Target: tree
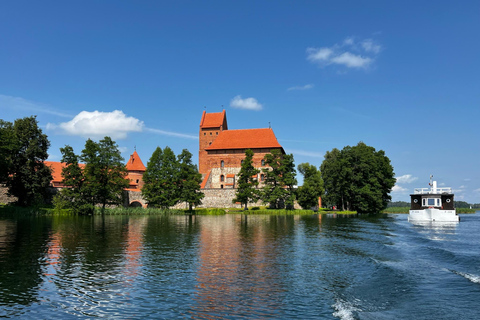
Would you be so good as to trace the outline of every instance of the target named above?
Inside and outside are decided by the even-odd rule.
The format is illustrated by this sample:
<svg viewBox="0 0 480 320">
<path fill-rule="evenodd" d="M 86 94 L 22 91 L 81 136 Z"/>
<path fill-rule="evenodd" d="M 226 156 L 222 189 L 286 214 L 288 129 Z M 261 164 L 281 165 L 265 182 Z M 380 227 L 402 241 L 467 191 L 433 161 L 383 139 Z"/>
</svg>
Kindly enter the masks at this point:
<svg viewBox="0 0 480 320">
<path fill-rule="evenodd" d="M 17 197 L 17 204 L 21 206 L 29 206 L 44 203 L 49 196 L 48 187 L 52 178 L 51 169 L 43 163 L 48 157 L 47 151 L 50 145 L 47 135 L 43 134 L 39 127 L 35 116 L 17 119 L 11 127 L 8 123 L 3 122 L 1 131 L 3 136 L 11 140 L 2 145 L 2 152 L 12 152 L 3 161 L 6 165 L 8 169 L 7 177 L 5 177 L 5 172 L 1 172 L 4 177 L 9 195 Z"/>
<path fill-rule="evenodd" d="M 259 183 L 258 182 L 257 176 L 260 171 L 253 166 L 253 157 L 254 153 L 251 149 L 247 149 L 245 153 L 245 157 L 242 163 L 239 175 L 236 194 L 235 198 L 231 201 L 234 203 L 239 202 L 244 205 L 244 210 L 248 210 L 248 202 L 254 202 L 258 201 L 259 197 L 259 193 L 257 187 Z"/>
<path fill-rule="evenodd" d="M 163 150 L 159 147 L 154 151 L 147 165 L 147 167 L 143 177 L 144 183 L 142 190 L 142 194 L 149 206 L 160 207 L 165 209 L 169 207 L 173 206 L 179 202 L 180 196 L 178 190 L 180 184 L 179 167 L 173 152 L 168 146 Z"/>
<path fill-rule="evenodd" d="M 189 209 L 191 212 L 193 205 L 197 206 L 201 204 L 201 200 L 204 198 L 204 193 L 200 191 L 200 185 L 202 181 L 202 175 L 198 171 L 197 166 L 192 163 L 192 155 L 187 149 L 183 149 L 181 154 L 178 156 L 179 170 L 179 182 L 180 184 L 178 189 L 179 193 L 179 202 L 187 202 L 189 205 Z"/>
<path fill-rule="evenodd" d="M 93 213 L 94 207 L 100 203 L 103 213 L 107 205 L 121 205 L 123 202 L 123 190 L 128 187 L 128 182 L 126 179 L 127 171 L 117 145 L 110 137 L 106 137 L 97 143 L 90 139 L 87 140 L 80 156 L 78 156 L 74 153 L 72 148 L 68 145 L 61 149 L 62 155 L 62 162 L 66 163 L 65 167 L 62 171 L 63 180 L 61 181 L 68 187 L 61 191 L 57 199 L 69 200 L 75 212 L 84 214 Z M 79 160 L 85 164 L 83 170 L 79 164 Z"/>
<path fill-rule="evenodd" d="M 309 209 L 318 206 L 318 198 L 322 196 L 324 191 L 323 182 L 320 171 L 313 165 L 311 165 L 308 163 L 303 163 L 298 166 L 298 170 L 304 177 L 304 181 L 303 186 L 298 188 L 297 193 L 298 203 L 305 209 Z"/>
<path fill-rule="evenodd" d="M 340 151 L 336 149 L 326 153 L 325 158 L 321 166 L 321 174 L 325 184 L 325 189 L 326 193 L 325 198 L 330 205 L 340 207 L 344 210 L 355 210 L 359 212 L 378 212 L 386 208 L 388 202 L 391 198 L 389 194 L 395 183 L 393 168 L 388 157 L 386 157 L 383 150 L 378 151 L 362 142 L 353 147 L 347 146 Z"/>
<path fill-rule="evenodd" d="M 269 203 L 271 208 L 282 208 L 283 206 L 287 206 L 287 208 L 293 208 L 293 205 L 295 198 L 294 186 L 296 185 L 297 181 L 295 177 L 296 173 L 293 155 L 282 155 L 279 150 L 275 149 L 264 157 L 265 162 L 270 168 L 262 169 L 265 175 L 264 187 L 262 193 L 262 200 L 267 203 Z"/>
<path fill-rule="evenodd" d="M 12 159 L 12 155 L 15 149 L 14 132 L 12 123 L 0 119 L 0 183 L 6 183 L 9 173 L 11 169 Z"/>
</svg>

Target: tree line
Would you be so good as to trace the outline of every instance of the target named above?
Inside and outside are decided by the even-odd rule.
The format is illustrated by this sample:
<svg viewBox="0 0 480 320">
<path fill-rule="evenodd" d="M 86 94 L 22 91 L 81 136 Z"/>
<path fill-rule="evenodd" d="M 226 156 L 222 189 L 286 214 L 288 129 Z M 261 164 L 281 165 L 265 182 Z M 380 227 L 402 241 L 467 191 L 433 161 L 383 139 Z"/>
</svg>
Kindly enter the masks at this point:
<svg viewBox="0 0 480 320">
<path fill-rule="evenodd" d="M 297 168 L 304 178 L 303 186 L 297 188 L 296 170 L 292 154 L 283 154 L 277 149 L 264 156 L 266 167 L 261 170 L 264 176 L 263 187 L 258 189 L 257 175 L 261 171 L 253 167 L 253 150 L 247 149 L 238 177 L 236 194 L 234 202 L 239 202 L 247 209 L 247 204 L 261 200 L 272 208 L 293 208 L 295 200 L 304 208 L 309 209 L 318 205 L 318 198 L 322 197 L 324 205 L 344 210 L 354 210 L 360 212 L 379 212 L 386 207 L 391 198 L 389 194 L 395 182 L 393 168 L 383 150 L 378 151 L 360 141 L 356 146 L 346 146 L 342 150 L 334 149 L 326 152 L 324 160 L 319 168 L 307 163 L 300 164 Z M 71 208 L 76 212 L 89 213 L 98 205 L 103 209 L 107 206 L 124 204 L 123 190 L 128 187 L 126 166 L 117 145 L 111 138 L 106 137 L 98 142 L 88 139 L 80 155 L 75 154 L 72 147 L 67 145 L 60 149 L 65 166 L 62 172 L 63 184 L 68 187 L 63 189 L 54 197 L 54 202 L 57 207 Z M 38 126 L 36 116 L 16 120 L 12 123 L 0 119 L 0 182 L 7 186 L 9 195 L 17 197 L 17 205 L 24 206 L 43 204 L 49 197 L 48 187 L 52 178 L 51 169 L 43 163 L 48 157 L 47 151 L 50 144 L 47 137 Z M 192 154 L 185 148 L 177 157 L 169 147 L 162 149 L 158 146 L 148 162 L 144 176 L 144 186 L 141 193 L 150 207 L 169 208 L 181 202 L 187 203 L 190 209 L 201 204 L 204 194 L 200 191 L 201 175 L 192 161 Z"/>
</svg>

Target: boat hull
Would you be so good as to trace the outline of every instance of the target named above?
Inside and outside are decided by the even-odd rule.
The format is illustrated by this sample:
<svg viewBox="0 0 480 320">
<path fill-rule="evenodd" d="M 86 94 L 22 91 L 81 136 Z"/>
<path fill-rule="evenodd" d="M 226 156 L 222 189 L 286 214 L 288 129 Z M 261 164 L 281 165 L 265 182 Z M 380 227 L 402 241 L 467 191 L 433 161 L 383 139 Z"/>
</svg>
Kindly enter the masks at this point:
<svg viewBox="0 0 480 320">
<path fill-rule="evenodd" d="M 427 208 L 429 209 L 415 210 L 410 210 L 408 218 L 409 221 L 429 221 L 450 222 L 459 222 L 459 217 L 456 212 L 456 210 L 444 210 L 433 208 Z"/>
</svg>

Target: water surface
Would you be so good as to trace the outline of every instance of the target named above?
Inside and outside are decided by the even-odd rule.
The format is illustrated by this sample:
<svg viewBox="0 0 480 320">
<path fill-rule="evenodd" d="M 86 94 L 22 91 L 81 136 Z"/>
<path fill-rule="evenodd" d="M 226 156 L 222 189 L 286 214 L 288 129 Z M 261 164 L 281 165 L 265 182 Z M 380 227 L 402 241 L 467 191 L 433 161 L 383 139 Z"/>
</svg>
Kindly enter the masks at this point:
<svg viewBox="0 0 480 320">
<path fill-rule="evenodd" d="M 480 213 L 463 216 L 459 224 L 412 225 L 405 215 L 387 215 L 364 217 L 320 216 L 254 216 L 236 215 L 214 216 L 153 216 L 131 217 L 123 216 L 0 218 L 0 317 L 39 319 L 52 318 L 69 319 L 99 317 L 125 319 L 251 319 L 471 319 L 480 318 L 480 253 Z"/>
</svg>

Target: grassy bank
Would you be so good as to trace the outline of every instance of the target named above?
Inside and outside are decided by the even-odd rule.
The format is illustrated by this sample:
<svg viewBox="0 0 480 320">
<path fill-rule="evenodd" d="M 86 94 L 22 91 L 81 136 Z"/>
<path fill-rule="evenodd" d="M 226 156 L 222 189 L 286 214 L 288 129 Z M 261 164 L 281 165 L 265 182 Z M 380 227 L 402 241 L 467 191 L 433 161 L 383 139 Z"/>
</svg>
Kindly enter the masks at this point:
<svg viewBox="0 0 480 320">
<path fill-rule="evenodd" d="M 107 208 L 104 212 L 99 208 L 95 209 L 94 215 L 145 215 L 214 215 L 237 214 L 260 215 L 301 215 L 324 214 L 355 214 L 358 212 L 352 211 L 332 211 L 322 207 L 319 211 L 297 209 L 293 210 L 279 209 L 269 209 L 266 207 L 253 207 L 246 211 L 239 208 L 198 208 L 191 211 L 179 209 L 142 208 L 130 208 L 118 207 L 116 208 Z M 8 205 L 0 205 L 0 215 L 17 216 L 48 215 L 62 216 L 75 215 L 71 209 L 56 209 L 52 206 L 34 207 L 20 207 Z"/>
</svg>

